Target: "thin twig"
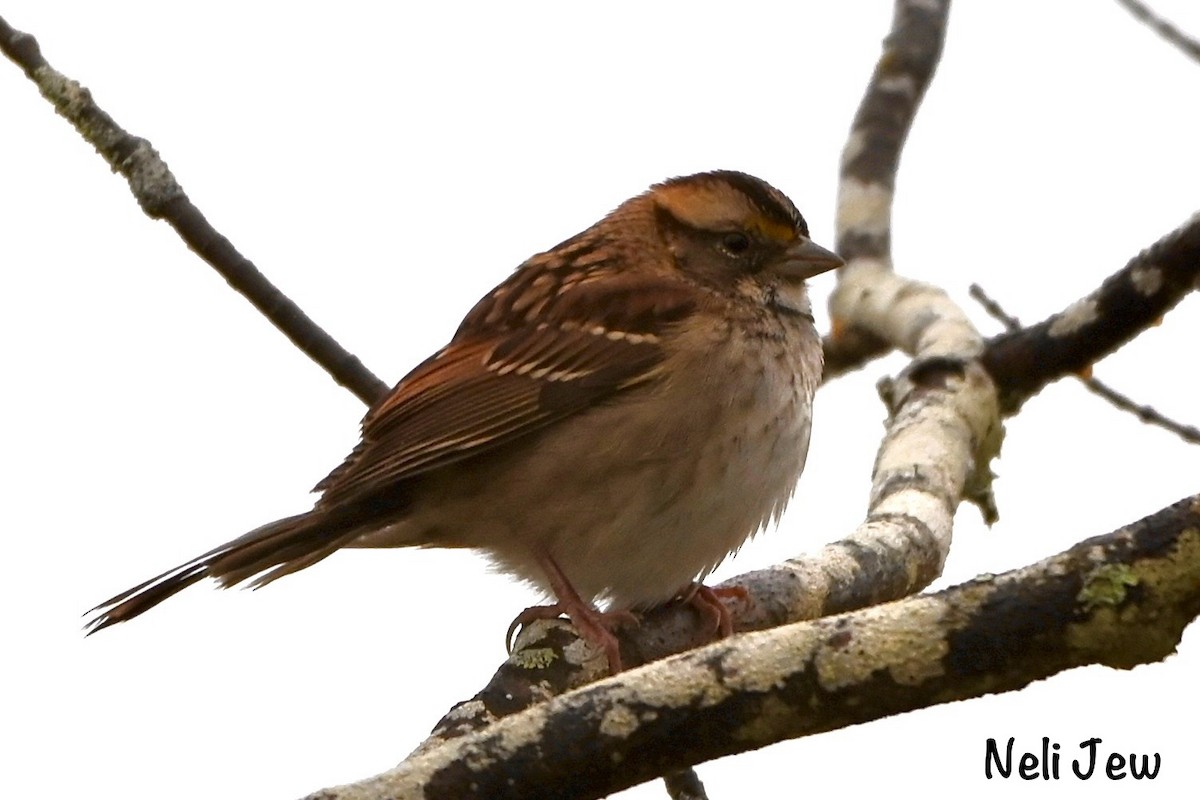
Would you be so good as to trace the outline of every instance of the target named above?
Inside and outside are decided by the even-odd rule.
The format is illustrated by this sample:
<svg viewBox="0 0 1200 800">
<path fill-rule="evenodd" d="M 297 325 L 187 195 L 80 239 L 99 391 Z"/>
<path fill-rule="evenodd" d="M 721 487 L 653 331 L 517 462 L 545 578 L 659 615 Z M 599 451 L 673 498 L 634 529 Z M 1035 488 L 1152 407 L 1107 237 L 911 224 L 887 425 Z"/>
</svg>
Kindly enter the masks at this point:
<svg viewBox="0 0 1200 800">
<path fill-rule="evenodd" d="M 278 289 L 229 240 L 212 227 L 198 208 L 192 204 L 163 160 L 147 140 L 129 134 L 95 103 L 89 91 L 77 82 L 64 76 L 47 63 L 34 36 L 13 29 L 0 17 L 0 51 L 19 66 L 40 91 L 114 169 L 125 177 L 139 205 L 148 216 L 168 222 L 185 243 L 260 311 L 302 351 L 368 406 L 387 392 L 388 386 L 348 352 Z"/>
<path fill-rule="evenodd" d="M 1147 6 L 1138 0 L 1116 0 L 1119 4 L 1125 7 L 1131 14 L 1150 28 L 1168 42 L 1176 47 L 1193 60 L 1200 62 L 1200 42 L 1191 37 L 1163 18 Z"/>
<path fill-rule="evenodd" d="M 1008 332 L 1013 332 L 1020 330 L 1022 326 L 1018 318 L 1011 315 L 979 285 L 972 283 L 969 288 L 969 295 L 978 302 L 987 314 L 1002 324 Z"/>
<path fill-rule="evenodd" d="M 1104 399 L 1117 408 L 1135 415 L 1144 423 L 1156 426 L 1175 434 L 1187 442 L 1193 444 L 1200 444 L 1200 429 L 1174 421 L 1148 405 L 1140 404 L 1094 377 L 1095 376 L 1077 376 L 1088 390 Z M 1010 332 L 1018 331 L 1021 327 L 1019 320 L 1007 313 L 999 303 L 991 297 L 977 284 L 972 284 L 969 290 L 970 296 L 978 302 L 989 315 L 1001 323 Z"/>
<path fill-rule="evenodd" d="M 1157 426 L 1177 435 L 1186 442 L 1193 444 L 1200 444 L 1200 429 L 1171 420 L 1150 406 L 1139 404 L 1097 379 L 1093 377 L 1084 380 L 1084 385 L 1091 391 L 1104 399 L 1117 408 L 1135 415 L 1144 423 Z"/>
</svg>

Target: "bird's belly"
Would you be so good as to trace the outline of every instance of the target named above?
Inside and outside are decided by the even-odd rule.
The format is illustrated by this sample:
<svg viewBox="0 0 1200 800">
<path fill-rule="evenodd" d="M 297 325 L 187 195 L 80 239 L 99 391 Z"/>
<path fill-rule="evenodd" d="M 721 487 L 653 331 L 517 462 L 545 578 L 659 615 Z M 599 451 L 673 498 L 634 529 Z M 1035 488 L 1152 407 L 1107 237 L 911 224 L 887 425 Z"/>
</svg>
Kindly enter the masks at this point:
<svg viewBox="0 0 1200 800">
<path fill-rule="evenodd" d="M 732 408 L 698 410 L 711 416 L 707 425 L 688 426 L 682 422 L 675 426 L 686 443 L 657 459 L 643 452 L 643 460 L 630 459 L 613 463 L 611 470 L 588 470 L 593 481 L 585 507 L 576 511 L 579 524 L 557 531 L 549 550 L 583 596 L 603 595 L 618 607 L 642 606 L 664 601 L 691 581 L 711 570 L 772 518 L 777 517 L 792 494 L 807 449 L 809 420 L 800 417 L 794 403 L 774 409 L 770 420 Z M 635 434 L 632 439 L 652 440 L 664 425 Z M 618 463 L 638 465 L 621 474 Z M 603 479 L 604 472 L 621 477 Z"/>
<path fill-rule="evenodd" d="M 706 365 L 689 385 L 678 381 L 642 395 L 595 408 L 552 427 L 526 446 L 501 458 L 473 463 L 447 473 L 444 485 L 411 519 L 410 534 L 421 531 L 419 545 L 476 547 L 486 552 L 500 568 L 549 591 L 537 558 L 544 553 L 553 558 L 583 598 L 607 599 L 613 607 L 645 606 L 665 600 L 694 579 L 706 573 L 784 509 L 803 466 L 809 437 L 812 382 L 778 366 L 747 357 Z"/>
</svg>

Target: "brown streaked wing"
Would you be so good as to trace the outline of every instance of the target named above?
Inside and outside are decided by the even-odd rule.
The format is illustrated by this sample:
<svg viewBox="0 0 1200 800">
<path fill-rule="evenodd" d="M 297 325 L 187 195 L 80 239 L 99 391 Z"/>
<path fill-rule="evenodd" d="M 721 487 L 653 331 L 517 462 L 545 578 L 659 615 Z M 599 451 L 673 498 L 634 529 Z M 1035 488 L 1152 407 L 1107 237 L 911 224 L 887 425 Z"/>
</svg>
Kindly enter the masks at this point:
<svg viewBox="0 0 1200 800">
<path fill-rule="evenodd" d="M 504 445 L 597 404 L 630 387 L 651 380 L 664 355 L 657 336 L 668 325 L 683 319 L 695 305 L 688 288 L 671 281 L 619 280 L 577 285 L 552 298 L 548 308 L 533 321 L 521 323 L 508 316 L 492 325 L 464 326 L 451 344 L 405 377 L 392 393 L 369 412 L 363 424 L 363 443 L 316 488 L 325 492 L 317 507 L 364 501 L 393 490 L 403 481 Z M 604 283 L 615 289 L 615 297 L 605 298 Z"/>
</svg>

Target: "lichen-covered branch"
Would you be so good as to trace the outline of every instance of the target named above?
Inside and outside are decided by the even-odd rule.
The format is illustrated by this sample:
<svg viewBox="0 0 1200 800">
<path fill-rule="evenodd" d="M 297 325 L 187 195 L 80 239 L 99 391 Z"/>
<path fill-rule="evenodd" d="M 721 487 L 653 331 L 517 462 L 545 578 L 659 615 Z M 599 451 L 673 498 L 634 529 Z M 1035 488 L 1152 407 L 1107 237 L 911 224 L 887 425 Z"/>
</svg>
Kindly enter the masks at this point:
<svg viewBox="0 0 1200 800">
<path fill-rule="evenodd" d="M 891 30 L 884 43 L 884 48 L 852 124 L 842 155 L 836 219 L 837 250 L 848 263 L 839 272 L 838 287 L 830 301 L 834 331 L 824 339 L 826 379 L 851 370 L 899 345 L 900 338 L 878 329 L 856 308 L 867 290 L 879 290 L 886 299 L 909 296 L 922 288 L 905 280 L 893 283 L 886 280 L 891 268 L 891 212 L 901 151 L 922 98 L 931 81 L 941 55 L 949 11 L 950 0 L 896 0 Z"/>
<path fill-rule="evenodd" d="M 312 794 L 308 800 L 378 800 L 382 798 L 596 798 L 694 763 L 936 704 L 1012 690 L 1073 667 L 1099 663 L 1120 669 L 1159 660 L 1174 651 L 1184 628 L 1200 613 L 1200 495 L 1195 495 L 1110 534 L 1090 539 L 1039 563 L 998 576 L 985 576 L 948 590 L 830 618 L 749 634 L 655 663 L 549 701 L 479 732 L 433 749 L 372 780 Z M 680 730 L 687 730 L 687 746 L 680 746 Z"/>
<path fill-rule="evenodd" d="M 190 201 L 169 168 L 147 140 L 129 134 L 96 104 L 89 90 L 49 66 L 33 36 L 14 29 L 0 17 L 0 50 L 20 67 L 61 116 L 67 119 L 110 165 L 111 169 L 125 177 L 140 207 L 151 218 L 164 220 L 174 228 L 184 242 L 259 310 L 302 351 L 369 406 L 389 388 L 340 345 L 277 288 L 217 230 Z"/>
<path fill-rule="evenodd" d="M 1107 278 L 1097 290 L 1038 324 L 999 335 L 988 342 L 981 361 L 1001 389 L 1001 405 L 1006 413 L 1014 413 L 1022 403 L 1050 383 L 1066 375 L 1081 373 L 1153 324 L 1190 292 L 1196 290 L 1200 281 L 1200 213 L 1129 261 L 1123 269 Z"/>
</svg>

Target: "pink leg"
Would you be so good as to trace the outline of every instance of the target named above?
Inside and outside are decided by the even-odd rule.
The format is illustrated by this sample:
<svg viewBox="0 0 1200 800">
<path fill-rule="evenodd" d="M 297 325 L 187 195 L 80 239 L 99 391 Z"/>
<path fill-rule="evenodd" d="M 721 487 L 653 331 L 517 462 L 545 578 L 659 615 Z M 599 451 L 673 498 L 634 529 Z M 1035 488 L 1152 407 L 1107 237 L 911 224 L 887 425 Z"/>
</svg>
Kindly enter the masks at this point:
<svg viewBox="0 0 1200 800">
<path fill-rule="evenodd" d="M 602 612 L 581 598 L 557 564 L 550 555 L 541 555 L 538 560 L 546 574 L 558 602 L 548 605 L 530 607 L 521 612 L 510 625 L 506 639 L 511 650 L 512 635 L 516 628 L 536 620 L 557 618 L 565 613 L 585 639 L 605 652 L 611 673 L 616 674 L 622 670 L 619 643 L 612 631 L 622 625 L 636 624 L 638 620 L 631 612 L 622 610 Z"/>
<path fill-rule="evenodd" d="M 733 634 L 732 614 L 722 598 L 730 598 L 743 601 L 749 601 L 749 593 L 742 587 L 736 586 L 713 589 L 700 583 L 693 583 L 681 592 L 682 599 L 694 607 L 701 616 L 709 618 L 712 622 L 712 629 L 721 639 Z"/>
</svg>

